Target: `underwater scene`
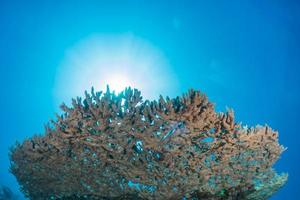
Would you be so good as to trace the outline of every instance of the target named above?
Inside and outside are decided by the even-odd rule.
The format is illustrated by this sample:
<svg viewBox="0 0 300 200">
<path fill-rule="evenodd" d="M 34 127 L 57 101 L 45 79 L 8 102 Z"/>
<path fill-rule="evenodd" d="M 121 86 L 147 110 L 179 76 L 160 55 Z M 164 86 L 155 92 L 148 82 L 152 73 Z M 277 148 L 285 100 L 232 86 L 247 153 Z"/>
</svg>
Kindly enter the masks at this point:
<svg viewBox="0 0 300 200">
<path fill-rule="evenodd" d="M 57 1 L 51 0 L 40 1 L 2 0 L 0 4 L 0 82 L 2 94 L 0 100 L 1 105 L 0 164 L 0 200 L 185 200 L 297 200 L 300 181 L 300 137 L 298 130 L 300 107 L 300 2 L 275 0 L 260 1 L 256 0 L 207 1 L 197 0 L 152 1 L 124 0 Z"/>
</svg>

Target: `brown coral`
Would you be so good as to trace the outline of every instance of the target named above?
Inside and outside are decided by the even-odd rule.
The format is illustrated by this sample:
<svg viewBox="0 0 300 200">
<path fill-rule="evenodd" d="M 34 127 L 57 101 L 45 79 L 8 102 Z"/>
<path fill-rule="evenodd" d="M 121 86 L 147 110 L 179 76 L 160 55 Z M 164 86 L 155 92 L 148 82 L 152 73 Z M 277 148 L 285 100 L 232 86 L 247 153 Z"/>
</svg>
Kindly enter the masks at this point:
<svg viewBox="0 0 300 200">
<path fill-rule="evenodd" d="M 47 127 L 44 135 L 25 140 L 22 144 L 16 144 L 11 152 L 11 171 L 17 178 L 24 193 L 31 199 L 181 199 L 185 198 L 204 199 L 266 199 L 282 186 L 288 180 L 286 175 L 278 175 L 272 170 L 272 166 L 284 149 L 278 142 L 278 133 L 267 126 L 258 126 L 254 128 L 243 128 L 234 121 L 234 114 L 231 109 L 224 113 L 215 113 L 213 104 L 209 102 L 206 96 L 198 91 L 191 90 L 182 96 L 172 99 L 160 97 L 158 101 L 143 101 L 140 91 L 129 88 L 117 95 L 108 89 L 104 94 L 92 90 L 90 95 L 86 91 L 84 101 L 80 98 L 73 99 L 71 108 L 65 105 L 60 106 L 65 113 L 60 116 Z"/>
</svg>

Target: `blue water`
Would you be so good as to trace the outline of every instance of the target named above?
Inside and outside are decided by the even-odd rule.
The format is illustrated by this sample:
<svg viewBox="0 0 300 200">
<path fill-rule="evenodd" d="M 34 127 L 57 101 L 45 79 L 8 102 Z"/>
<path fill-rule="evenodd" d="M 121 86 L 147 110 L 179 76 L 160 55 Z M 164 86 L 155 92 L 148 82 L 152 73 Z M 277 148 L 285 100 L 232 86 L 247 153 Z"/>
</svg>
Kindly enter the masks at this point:
<svg viewBox="0 0 300 200">
<path fill-rule="evenodd" d="M 218 111 L 225 110 L 227 106 L 234 109 L 237 120 L 249 125 L 266 124 L 279 131 L 281 144 L 289 148 L 275 166 L 279 172 L 289 172 L 288 184 L 272 197 L 272 200 L 297 200 L 300 181 L 300 156 L 299 152 L 300 138 L 299 130 L 300 96 L 300 1 L 259 0 L 205 1 L 152 1 L 88 1 L 25 1 L 1 0 L 0 5 L 0 76 L 1 94 L 0 103 L 1 107 L 0 118 L 0 185 L 7 185 L 21 197 L 16 180 L 9 172 L 8 149 L 16 140 L 20 141 L 37 133 L 43 133 L 43 126 L 57 111 L 57 102 L 63 99 L 57 93 L 69 94 L 72 87 L 63 87 L 64 82 L 73 83 L 80 78 L 89 81 L 88 77 L 66 76 L 57 80 L 64 62 L 68 58 L 67 53 L 73 48 L 77 48 L 79 43 L 92 35 L 107 35 L 113 40 L 121 35 L 129 35 L 136 40 L 146 41 L 162 54 L 170 67 L 163 73 L 151 78 L 146 72 L 153 65 L 146 65 L 145 72 L 139 75 L 145 88 L 152 88 L 154 92 L 161 92 L 165 95 L 181 94 L 191 87 L 205 92 L 211 101 L 215 102 Z M 113 48 L 108 48 L 103 50 L 111 56 L 114 52 Z M 126 69 L 129 74 L 136 70 L 130 71 L 130 65 Z M 154 83 L 156 79 L 163 80 L 158 84 Z M 69 72 L 76 71 L 76 64 Z M 85 69 L 93 69 L 87 63 Z M 117 48 L 118 44 L 113 44 L 112 47 Z M 168 89 L 159 90 L 163 86 Z M 82 54 L 76 54 L 79 59 Z M 119 67 L 122 71 L 122 62 Z"/>
</svg>

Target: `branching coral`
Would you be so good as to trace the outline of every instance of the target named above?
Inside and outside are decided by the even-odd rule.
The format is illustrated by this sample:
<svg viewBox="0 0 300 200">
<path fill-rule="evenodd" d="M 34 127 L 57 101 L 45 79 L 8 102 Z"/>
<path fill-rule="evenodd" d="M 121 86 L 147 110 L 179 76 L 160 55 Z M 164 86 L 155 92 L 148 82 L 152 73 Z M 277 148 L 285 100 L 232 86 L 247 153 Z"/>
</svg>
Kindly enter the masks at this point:
<svg viewBox="0 0 300 200">
<path fill-rule="evenodd" d="M 72 107 L 62 105 L 63 114 L 46 126 L 44 135 L 25 140 L 22 144 L 18 143 L 11 149 L 11 171 L 17 178 L 24 193 L 31 199 L 173 199 L 207 199 L 211 200 L 232 199 L 266 199 L 283 186 L 287 179 L 287 174 L 279 175 L 271 168 L 285 148 L 278 144 L 278 133 L 267 126 L 257 126 L 253 128 L 242 128 L 241 124 L 234 122 L 234 114 L 232 110 L 222 113 L 215 112 L 213 104 L 209 102 L 206 96 L 198 91 L 191 90 L 182 96 L 173 99 L 160 97 L 158 101 L 143 101 L 139 90 L 128 88 L 118 95 L 108 90 L 104 93 L 91 91 L 91 95 L 86 92 L 84 99 L 78 98 L 72 100 Z"/>
</svg>

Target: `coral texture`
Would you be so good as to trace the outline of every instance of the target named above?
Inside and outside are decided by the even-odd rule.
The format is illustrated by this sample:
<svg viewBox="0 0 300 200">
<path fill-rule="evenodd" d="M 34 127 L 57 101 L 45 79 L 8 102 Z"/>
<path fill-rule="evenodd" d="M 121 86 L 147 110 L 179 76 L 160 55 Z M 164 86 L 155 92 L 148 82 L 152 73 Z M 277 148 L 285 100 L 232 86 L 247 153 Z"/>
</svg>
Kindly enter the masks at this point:
<svg viewBox="0 0 300 200">
<path fill-rule="evenodd" d="M 222 113 L 215 112 L 213 103 L 209 102 L 206 96 L 198 91 L 190 90 L 182 96 L 173 99 L 160 97 L 158 101 L 143 101 L 139 90 L 128 88 L 118 95 L 108 89 L 105 93 L 91 91 L 91 95 L 86 92 L 84 99 L 78 98 L 72 100 L 72 106 L 62 105 L 63 114 L 59 115 L 46 126 L 44 135 L 38 135 L 17 144 L 12 148 L 10 156 L 11 162 L 11 171 L 16 177 L 24 194 L 31 199 L 173 199 L 205 199 L 210 200 L 233 199 L 257 200 L 268 198 L 287 182 L 287 174 L 279 175 L 271 168 L 284 150 L 278 142 L 278 133 L 267 126 L 243 127 L 234 121 L 234 114 L 232 110 Z"/>
</svg>

